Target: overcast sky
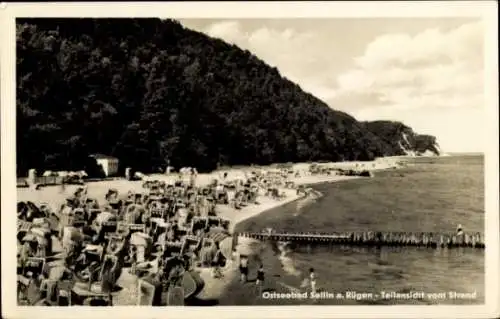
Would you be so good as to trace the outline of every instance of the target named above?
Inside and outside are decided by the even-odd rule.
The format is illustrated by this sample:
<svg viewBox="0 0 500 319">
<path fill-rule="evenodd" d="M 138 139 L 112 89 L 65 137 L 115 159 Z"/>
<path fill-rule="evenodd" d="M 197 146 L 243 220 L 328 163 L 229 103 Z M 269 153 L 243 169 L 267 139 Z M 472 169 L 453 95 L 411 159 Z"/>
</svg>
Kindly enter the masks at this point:
<svg viewBox="0 0 500 319">
<path fill-rule="evenodd" d="M 269 64 L 278 68 L 281 74 L 324 101 L 333 108 L 350 113 L 359 120 L 385 119 L 402 121 L 419 133 L 435 135 L 444 151 L 454 152 L 483 151 L 484 104 L 483 89 L 483 31 L 481 22 L 473 19 L 391 18 L 356 19 L 350 18 L 336 19 L 217 19 L 198 19 L 180 20 L 186 27 L 197 30 L 247 49 Z"/>
</svg>

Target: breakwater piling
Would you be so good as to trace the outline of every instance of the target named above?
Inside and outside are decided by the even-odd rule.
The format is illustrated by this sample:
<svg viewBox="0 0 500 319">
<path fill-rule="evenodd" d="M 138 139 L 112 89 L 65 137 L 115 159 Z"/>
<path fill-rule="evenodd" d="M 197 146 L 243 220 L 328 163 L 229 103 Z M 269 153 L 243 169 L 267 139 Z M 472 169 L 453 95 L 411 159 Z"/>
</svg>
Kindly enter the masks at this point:
<svg viewBox="0 0 500 319">
<path fill-rule="evenodd" d="M 485 249 L 484 235 L 480 233 L 467 233 L 458 235 L 455 233 L 405 232 L 344 232 L 322 233 L 305 232 L 301 233 L 271 232 L 240 232 L 235 236 L 238 236 L 260 240 L 283 241 L 319 245 L 341 245 L 364 246 L 386 246 L 403 247 L 408 246 L 434 248 L 452 248 L 465 247 L 481 249 Z"/>
</svg>

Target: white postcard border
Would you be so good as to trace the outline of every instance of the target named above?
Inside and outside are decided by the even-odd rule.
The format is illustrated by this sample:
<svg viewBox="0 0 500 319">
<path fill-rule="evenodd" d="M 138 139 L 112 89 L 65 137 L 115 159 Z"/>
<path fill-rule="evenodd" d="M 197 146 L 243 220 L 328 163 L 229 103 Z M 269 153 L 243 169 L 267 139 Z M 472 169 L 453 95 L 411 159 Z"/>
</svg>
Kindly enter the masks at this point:
<svg viewBox="0 0 500 319">
<path fill-rule="evenodd" d="M 486 318 L 499 316 L 499 242 L 499 221 L 498 110 L 498 9 L 496 1 L 452 1 L 418 2 L 414 1 L 388 2 L 370 2 L 237 2 L 111 3 L 14 3 L 2 4 L 0 9 L 1 95 L 1 179 L 2 199 L 1 204 L 2 238 L 2 315 L 8 319 L 21 318 L 153 318 L 172 317 L 267 318 L 414 318 Z M 416 17 L 478 17 L 483 19 L 485 28 L 485 70 L 484 74 L 485 92 L 485 139 L 489 146 L 485 153 L 485 236 L 486 240 L 485 261 L 485 284 L 486 290 L 485 305 L 479 306 L 304 306 L 240 307 L 227 306 L 215 307 L 169 307 L 149 308 L 129 306 L 118 306 L 107 308 L 83 307 L 74 308 L 52 307 L 18 307 L 16 302 L 15 253 L 16 204 L 15 147 L 15 17 L 158 17 L 167 18 L 307 18 Z"/>
</svg>

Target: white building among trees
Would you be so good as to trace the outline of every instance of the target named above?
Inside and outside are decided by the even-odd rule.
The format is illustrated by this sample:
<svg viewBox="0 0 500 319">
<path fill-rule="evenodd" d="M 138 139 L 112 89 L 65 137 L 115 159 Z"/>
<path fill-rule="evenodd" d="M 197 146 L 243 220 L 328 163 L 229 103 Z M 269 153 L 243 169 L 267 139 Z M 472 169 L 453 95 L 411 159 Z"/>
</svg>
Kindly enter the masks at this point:
<svg viewBox="0 0 500 319">
<path fill-rule="evenodd" d="M 112 176 L 117 174 L 119 165 L 119 161 L 118 158 L 117 158 L 110 156 L 99 154 L 95 154 L 90 156 L 95 159 L 98 165 L 102 167 L 104 173 L 108 178 L 108 176 Z"/>
</svg>

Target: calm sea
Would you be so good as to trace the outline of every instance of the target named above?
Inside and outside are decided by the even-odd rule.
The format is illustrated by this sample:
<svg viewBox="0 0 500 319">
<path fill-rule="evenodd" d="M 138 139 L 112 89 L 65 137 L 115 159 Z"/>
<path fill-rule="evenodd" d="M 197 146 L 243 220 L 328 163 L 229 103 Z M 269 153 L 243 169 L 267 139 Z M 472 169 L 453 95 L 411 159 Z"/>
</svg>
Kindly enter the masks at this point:
<svg viewBox="0 0 500 319">
<path fill-rule="evenodd" d="M 484 232 L 484 161 L 482 156 L 452 156 L 437 158 L 412 158 L 410 165 L 404 169 L 378 172 L 374 178 L 353 180 L 315 186 L 324 196 L 305 205 L 299 201 L 248 220 L 237 226 L 237 230 L 259 231 L 267 227 L 280 231 L 373 231 L 444 232 L 455 231 L 457 224 L 462 224 L 465 231 Z M 272 278 L 271 290 L 284 291 L 295 288 L 299 289 L 311 266 L 318 277 L 317 285 L 320 290 L 331 293 L 353 291 L 360 293 L 401 292 L 447 293 L 451 292 L 476 293 L 476 298 L 471 300 L 457 299 L 435 295 L 436 299 L 427 298 L 406 300 L 339 300 L 335 299 L 311 300 L 249 300 L 231 300 L 238 304 L 430 304 L 473 304 L 484 303 L 484 250 L 468 248 L 447 250 L 420 248 L 373 248 L 339 247 L 333 248 L 297 249 L 283 253 L 276 249 L 275 244 L 270 244 L 261 252 L 260 258 L 266 265 L 268 277 Z"/>
</svg>

